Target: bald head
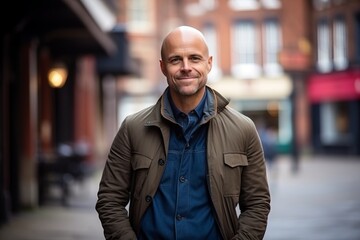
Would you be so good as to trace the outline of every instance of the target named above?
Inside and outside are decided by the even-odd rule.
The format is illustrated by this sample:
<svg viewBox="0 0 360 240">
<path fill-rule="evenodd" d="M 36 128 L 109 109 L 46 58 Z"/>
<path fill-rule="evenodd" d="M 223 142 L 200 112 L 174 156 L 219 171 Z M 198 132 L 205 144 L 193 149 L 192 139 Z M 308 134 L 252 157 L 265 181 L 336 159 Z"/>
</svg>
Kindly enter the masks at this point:
<svg viewBox="0 0 360 240">
<path fill-rule="evenodd" d="M 166 35 L 166 36 L 163 41 L 161 48 L 161 58 L 164 59 L 165 53 L 169 47 L 175 44 L 180 43 L 188 42 L 196 40 L 196 41 L 200 41 L 202 46 L 208 55 L 208 47 L 204 36 L 200 31 L 195 28 L 188 26 L 179 26 Z"/>
<path fill-rule="evenodd" d="M 197 29 L 187 26 L 180 26 L 171 31 L 164 39 L 161 49 L 161 58 L 159 62 L 161 70 L 167 80 L 171 97 L 176 107 L 183 112 L 187 113 L 194 109 L 201 100 L 205 93 L 206 89 L 207 77 L 212 67 L 212 58 L 209 54 L 208 47 L 202 33 Z"/>
</svg>

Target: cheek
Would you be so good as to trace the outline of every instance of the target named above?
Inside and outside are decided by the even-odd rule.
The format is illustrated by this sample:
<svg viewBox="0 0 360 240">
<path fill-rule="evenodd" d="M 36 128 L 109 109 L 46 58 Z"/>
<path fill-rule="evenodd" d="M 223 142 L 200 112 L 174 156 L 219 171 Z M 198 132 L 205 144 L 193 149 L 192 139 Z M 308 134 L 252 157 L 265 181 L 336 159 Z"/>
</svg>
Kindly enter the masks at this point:
<svg viewBox="0 0 360 240">
<path fill-rule="evenodd" d="M 168 74 L 167 72 L 167 68 L 163 65 L 161 65 L 161 70 L 163 74 L 163 75 L 167 76 Z"/>
<path fill-rule="evenodd" d="M 176 75 L 179 69 L 177 69 L 179 68 L 175 66 L 171 66 L 167 68 L 166 67 L 166 72 L 168 77 L 171 77 Z"/>
<path fill-rule="evenodd" d="M 210 71 L 212 67 L 211 63 L 207 62 L 204 62 L 200 67 L 202 68 L 200 69 L 199 67 L 199 70 L 205 74 L 208 74 Z"/>
<path fill-rule="evenodd" d="M 163 63 L 159 66 L 161 66 L 161 70 L 164 76 L 169 77 L 171 76 L 173 71 L 174 71 L 172 66 L 170 65 L 165 64 L 167 63 L 161 62 Z"/>
</svg>

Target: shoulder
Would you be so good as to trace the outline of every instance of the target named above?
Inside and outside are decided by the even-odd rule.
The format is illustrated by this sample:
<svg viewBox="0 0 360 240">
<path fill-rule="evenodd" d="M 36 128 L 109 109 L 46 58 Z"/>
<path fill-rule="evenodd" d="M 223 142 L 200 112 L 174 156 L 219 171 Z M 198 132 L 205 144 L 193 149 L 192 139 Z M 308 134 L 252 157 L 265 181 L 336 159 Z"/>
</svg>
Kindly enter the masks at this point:
<svg viewBox="0 0 360 240">
<path fill-rule="evenodd" d="M 211 132 L 222 132 L 228 141 L 236 142 L 240 141 L 242 142 L 249 141 L 253 139 L 257 138 L 257 131 L 254 122 L 247 116 L 232 108 L 227 106 L 213 118 L 210 122 L 210 126 Z"/>
<path fill-rule="evenodd" d="M 129 124 L 130 122 L 139 123 L 144 122 L 150 115 L 153 112 L 155 105 L 154 105 L 147 107 L 137 112 L 130 114 L 126 116 L 124 121 L 127 121 Z"/>
<path fill-rule="evenodd" d="M 242 126 L 242 127 L 246 127 L 255 128 L 255 125 L 252 119 L 249 117 L 231 107 L 227 106 L 227 107 L 223 109 L 224 110 L 217 115 L 225 121 L 233 121 Z"/>
<path fill-rule="evenodd" d="M 243 114 L 231 107 L 229 105 L 230 100 L 226 98 L 218 92 L 210 87 L 207 88 L 210 93 L 211 93 L 210 96 L 214 96 L 213 97 L 209 99 L 214 99 L 214 104 L 217 111 L 217 117 L 225 121 L 236 121 L 237 123 L 241 122 L 242 124 L 247 125 L 250 127 L 254 127 L 255 126 L 252 120 L 247 116 Z"/>
<path fill-rule="evenodd" d="M 131 114 L 125 117 L 125 118 L 121 124 L 121 129 L 122 129 L 130 135 L 135 136 L 139 136 L 144 134 L 144 131 L 147 131 L 148 127 L 150 122 L 153 122 L 156 114 L 156 104 L 151 106 L 150 106 L 139 111 L 135 113 Z"/>
<path fill-rule="evenodd" d="M 123 123 L 130 124 L 140 124 L 145 122 L 148 121 L 149 118 L 155 118 L 160 110 L 160 102 L 161 98 L 159 98 L 156 103 L 153 104 L 134 113 L 127 115 L 124 119 Z"/>
</svg>

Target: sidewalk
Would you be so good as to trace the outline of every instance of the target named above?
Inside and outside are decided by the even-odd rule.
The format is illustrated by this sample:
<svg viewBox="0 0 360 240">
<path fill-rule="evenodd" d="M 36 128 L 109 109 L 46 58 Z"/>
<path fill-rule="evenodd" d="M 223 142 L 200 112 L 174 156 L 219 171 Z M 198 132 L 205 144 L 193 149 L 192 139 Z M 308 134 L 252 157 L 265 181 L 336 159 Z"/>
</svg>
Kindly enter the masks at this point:
<svg viewBox="0 0 360 240">
<path fill-rule="evenodd" d="M 277 173 L 270 172 L 270 187 L 272 199 L 272 209 L 269 218 L 269 222 L 266 234 L 264 240 L 360 240 L 360 159 L 344 157 L 331 157 L 301 158 L 299 171 L 296 175 L 290 172 L 291 166 L 288 158 L 279 159 Z"/>
<path fill-rule="evenodd" d="M 268 227 L 264 240 L 360 240 L 360 159 L 350 159 L 342 157 L 302 158 L 300 162 L 299 171 L 296 175 L 291 172 L 291 163 L 289 158 L 285 156 L 278 159 L 277 171 L 269 172 L 269 180 L 272 199 L 272 209 L 270 214 Z M 5 240 L 99 240 L 104 239 L 101 226 L 95 209 L 96 195 L 100 175 L 98 174 L 82 185 L 73 186 L 74 196 L 70 202 L 70 207 L 63 207 L 59 203 L 40 208 L 36 210 L 22 213 L 15 217 L 7 224 L 0 228 L 0 239 Z"/>
<path fill-rule="evenodd" d="M 98 174 L 81 183 L 77 183 L 72 186 L 72 190 L 73 194 L 69 201 L 69 207 L 61 206 L 61 201 L 51 203 L 38 209 L 21 213 L 15 216 L 5 225 L 0 227 L 0 239 L 3 240 L 99 240 L 104 239 L 101 225 L 95 210 L 96 196 L 100 175 Z"/>
</svg>

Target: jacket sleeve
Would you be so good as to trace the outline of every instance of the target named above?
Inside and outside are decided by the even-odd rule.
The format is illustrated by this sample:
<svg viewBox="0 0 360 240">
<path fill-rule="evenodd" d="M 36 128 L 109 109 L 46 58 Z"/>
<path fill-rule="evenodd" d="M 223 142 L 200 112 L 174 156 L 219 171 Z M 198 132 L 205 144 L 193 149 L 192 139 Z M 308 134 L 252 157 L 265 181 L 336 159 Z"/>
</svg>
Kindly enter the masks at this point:
<svg viewBox="0 0 360 240">
<path fill-rule="evenodd" d="M 127 133 L 126 118 L 120 128 L 112 144 L 103 172 L 99 186 L 98 195 L 98 199 L 96 204 L 96 208 L 104 231 L 105 238 L 109 240 L 112 239 L 136 239 L 136 235 L 131 225 L 129 220 L 127 206 L 129 202 L 130 195 L 131 173 L 131 150 L 128 132 Z"/>
<path fill-rule="evenodd" d="M 247 140 L 247 156 L 249 165 L 243 170 L 242 177 L 241 193 L 239 201 L 240 211 L 239 221 L 237 235 L 232 239 L 263 239 L 266 230 L 268 217 L 270 210 L 270 195 L 268 186 L 265 162 L 264 156 L 260 140 L 254 124 L 249 120 L 251 124 L 248 133 Z"/>
</svg>

